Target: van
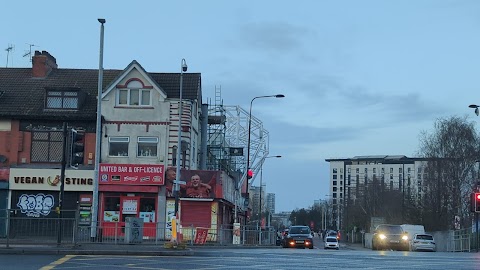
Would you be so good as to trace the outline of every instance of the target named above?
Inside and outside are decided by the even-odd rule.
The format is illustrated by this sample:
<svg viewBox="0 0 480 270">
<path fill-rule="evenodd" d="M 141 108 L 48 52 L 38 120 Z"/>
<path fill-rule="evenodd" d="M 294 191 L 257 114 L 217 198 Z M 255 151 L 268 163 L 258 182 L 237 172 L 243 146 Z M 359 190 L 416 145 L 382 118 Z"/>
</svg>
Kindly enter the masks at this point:
<svg viewBox="0 0 480 270">
<path fill-rule="evenodd" d="M 425 234 L 425 230 L 423 225 L 405 224 L 401 224 L 403 225 L 400 225 L 405 233 L 407 234 L 409 242 L 411 242 L 416 234 Z"/>
</svg>

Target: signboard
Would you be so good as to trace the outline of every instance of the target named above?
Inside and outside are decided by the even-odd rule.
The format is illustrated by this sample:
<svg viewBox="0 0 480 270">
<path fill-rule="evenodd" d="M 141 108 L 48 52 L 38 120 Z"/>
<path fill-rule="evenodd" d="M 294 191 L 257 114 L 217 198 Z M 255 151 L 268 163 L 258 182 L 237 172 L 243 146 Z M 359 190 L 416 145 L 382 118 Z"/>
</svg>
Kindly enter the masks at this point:
<svg viewBox="0 0 480 270">
<path fill-rule="evenodd" d="M 209 228 L 205 228 L 197 227 L 196 230 L 195 238 L 194 243 L 197 244 L 205 244 L 207 239 L 208 233 Z"/>
<path fill-rule="evenodd" d="M 100 164 L 99 173 L 99 184 L 104 185 L 112 184 L 117 185 L 164 185 L 164 165 L 154 164 L 106 164 L 102 163 L 104 164 Z"/>
<path fill-rule="evenodd" d="M 240 243 L 240 223 L 234 223 L 233 226 L 233 244 L 239 245 Z"/>
<path fill-rule="evenodd" d="M 39 169 L 13 168 L 10 169 L 9 184 L 11 190 L 45 190 L 60 191 L 61 181 L 60 177 L 61 169 Z M 66 170 L 65 175 L 65 191 L 93 191 L 94 171 L 92 170 Z"/>
</svg>

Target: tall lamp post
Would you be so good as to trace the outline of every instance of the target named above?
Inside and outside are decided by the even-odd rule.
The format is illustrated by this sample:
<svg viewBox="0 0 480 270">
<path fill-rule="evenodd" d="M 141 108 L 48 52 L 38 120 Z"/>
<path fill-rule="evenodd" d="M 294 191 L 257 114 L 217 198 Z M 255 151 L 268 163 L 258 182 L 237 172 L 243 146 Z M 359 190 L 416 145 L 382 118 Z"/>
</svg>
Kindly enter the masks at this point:
<svg viewBox="0 0 480 270">
<path fill-rule="evenodd" d="M 183 85 L 183 72 L 186 72 L 188 67 L 187 68 L 186 60 L 182 58 L 181 63 L 180 83 L 179 96 L 179 105 L 178 128 L 178 139 L 177 143 L 176 172 L 176 179 L 174 185 L 174 192 L 175 202 L 174 215 L 178 224 L 179 219 L 178 214 L 179 202 L 180 179 L 181 154 L 181 149 L 182 149 L 181 145 L 182 123 L 183 105 L 182 101 Z"/>
<path fill-rule="evenodd" d="M 97 228 L 98 212 L 99 204 L 98 206 L 99 172 L 99 167 L 101 152 L 101 134 L 102 130 L 101 125 L 101 105 L 103 82 L 103 58 L 104 36 L 104 25 L 107 21 L 105 19 L 99 18 L 98 21 L 101 25 L 100 40 L 99 70 L 98 77 L 98 86 L 96 128 L 95 158 L 94 179 L 92 204 L 91 238 L 94 239 L 97 235 Z"/>
<path fill-rule="evenodd" d="M 274 155 L 276 156 L 268 156 L 263 158 L 261 162 L 260 169 L 260 180 L 259 199 L 259 222 L 260 226 L 259 231 L 259 244 L 261 244 L 262 240 L 262 187 L 263 169 L 263 164 L 266 158 L 280 158 L 283 156 L 279 155 Z"/>
<path fill-rule="evenodd" d="M 251 132 L 251 128 L 252 108 L 253 102 L 255 99 L 264 98 L 282 98 L 286 96 L 282 94 L 277 94 L 275 95 L 258 96 L 253 98 L 250 103 L 249 114 L 248 130 L 247 151 L 247 161 L 246 166 L 247 170 L 246 185 L 246 200 L 249 200 L 249 181 L 250 162 L 250 150 Z M 247 223 L 248 209 L 246 209 L 245 213 L 245 217 L 244 224 L 246 225 Z"/>
<path fill-rule="evenodd" d="M 475 243 L 477 247 L 477 253 L 479 249 L 479 235 L 478 230 L 479 232 L 479 227 L 478 220 L 479 222 L 479 217 L 477 212 L 474 213 L 474 214 L 476 230 L 476 236 Z M 469 105 L 469 108 L 473 108 L 475 109 L 474 111 L 477 116 L 479 116 L 479 108 L 480 106 L 475 104 L 471 104 L 473 105 Z M 476 190 L 478 190 L 478 183 L 477 186 L 475 189 Z"/>
</svg>

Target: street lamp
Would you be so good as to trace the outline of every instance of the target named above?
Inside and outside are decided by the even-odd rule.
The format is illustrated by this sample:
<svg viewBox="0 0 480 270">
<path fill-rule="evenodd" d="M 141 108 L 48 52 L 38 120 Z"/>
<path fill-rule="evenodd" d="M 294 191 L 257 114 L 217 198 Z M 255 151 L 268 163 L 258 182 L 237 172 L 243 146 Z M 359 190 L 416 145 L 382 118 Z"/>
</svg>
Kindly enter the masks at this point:
<svg viewBox="0 0 480 270">
<path fill-rule="evenodd" d="M 474 108 L 475 109 L 475 113 L 478 117 L 479 113 L 479 108 L 480 106 L 479 105 L 471 104 L 473 105 L 469 105 L 469 108 Z"/>
<path fill-rule="evenodd" d="M 101 123 L 101 105 L 103 82 L 103 58 L 104 36 L 104 25 L 107 21 L 105 19 L 99 18 L 98 21 L 101 25 L 100 42 L 99 68 L 98 79 L 98 86 L 96 128 L 95 158 L 94 179 L 92 205 L 91 237 L 93 240 L 96 236 L 97 232 L 98 207 L 99 208 L 98 204 L 99 174 L 99 168 L 101 152 L 101 130 L 102 132 Z"/>
<path fill-rule="evenodd" d="M 247 149 L 247 159 L 246 166 L 247 170 L 246 185 L 246 199 L 249 200 L 249 185 L 248 180 L 250 168 L 250 148 L 251 132 L 251 128 L 252 108 L 253 102 L 255 99 L 262 98 L 282 98 L 286 96 L 282 94 L 278 94 L 276 95 L 258 96 L 253 98 L 250 103 L 249 114 L 248 132 Z M 246 225 L 247 223 L 248 209 L 246 209 L 245 214 L 245 219 L 244 224 Z"/>
<path fill-rule="evenodd" d="M 259 199 L 259 222 L 260 226 L 259 227 L 259 244 L 261 244 L 262 236 L 262 187 L 263 169 L 263 164 L 266 158 L 280 158 L 283 156 L 279 155 L 274 155 L 276 156 L 268 156 L 263 158 L 261 162 L 260 169 L 260 180 Z"/>
<path fill-rule="evenodd" d="M 178 215 L 179 199 L 179 190 L 180 178 L 181 155 L 180 153 L 182 148 L 181 145 L 182 118 L 183 110 L 182 96 L 183 88 L 183 72 L 186 72 L 188 67 L 187 66 L 185 59 L 182 59 L 181 62 L 180 84 L 179 95 L 179 105 L 178 128 L 178 139 L 177 143 L 176 172 L 176 178 L 174 188 L 175 206 L 174 211 L 174 215 L 178 224 L 179 219 Z"/>
</svg>

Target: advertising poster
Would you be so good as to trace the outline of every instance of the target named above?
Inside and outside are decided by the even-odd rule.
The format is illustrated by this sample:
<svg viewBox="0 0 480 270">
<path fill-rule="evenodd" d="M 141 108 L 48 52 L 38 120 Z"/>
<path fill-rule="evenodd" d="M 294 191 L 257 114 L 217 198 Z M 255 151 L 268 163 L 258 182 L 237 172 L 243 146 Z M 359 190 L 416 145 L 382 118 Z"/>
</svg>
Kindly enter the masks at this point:
<svg viewBox="0 0 480 270">
<path fill-rule="evenodd" d="M 144 223 L 150 223 L 155 222 L 155 213 L 153 212 L 140 212 L 139 214 L 139 218 L 143 219 L 144 221 Z"/>
<path fill-rule="evenodd" d="M 181 181 L 185 181 L 185 184 L 180 184 L 180 197 L 189 198 L 216 198 L 216 190 L 217 178 L 220 178 L 218 171 L 189 170 L 181 170 Z M 172 182 L 176 179 L 169 179 L 167 174 L 165 185 L 169 195 L 173 194 L 171 192 L 173 189 L 174 183 Z"/>
<path fill-rule="evenodd" d="M 240 243 L 240 223 L 234 223 L 233 226 L 233 244 L 239 245 Z"/>
<path fill-rule="evenodd" d="M 166 212 L 166 226 L 165 235 L 166 239 L 170 239 L 172 236 L 172 220 L 174 216 L 175 205 L 175 201 L 173 200 L 169 200 L 167 201 Z"/>
<path fill-rule="evenodd" d="M 122 214 L 137 214 L 138 204 L 138 200 L 134 199 L 124 199 L 123 201 L 122 210 Z"/>
<path fill-rule="evenodd" d="M 104 211 L 104 215 L 103 220 L 106 222 L 118 222 L 119 220 L 120 215 L 119 211 Z"/>
</svg>

